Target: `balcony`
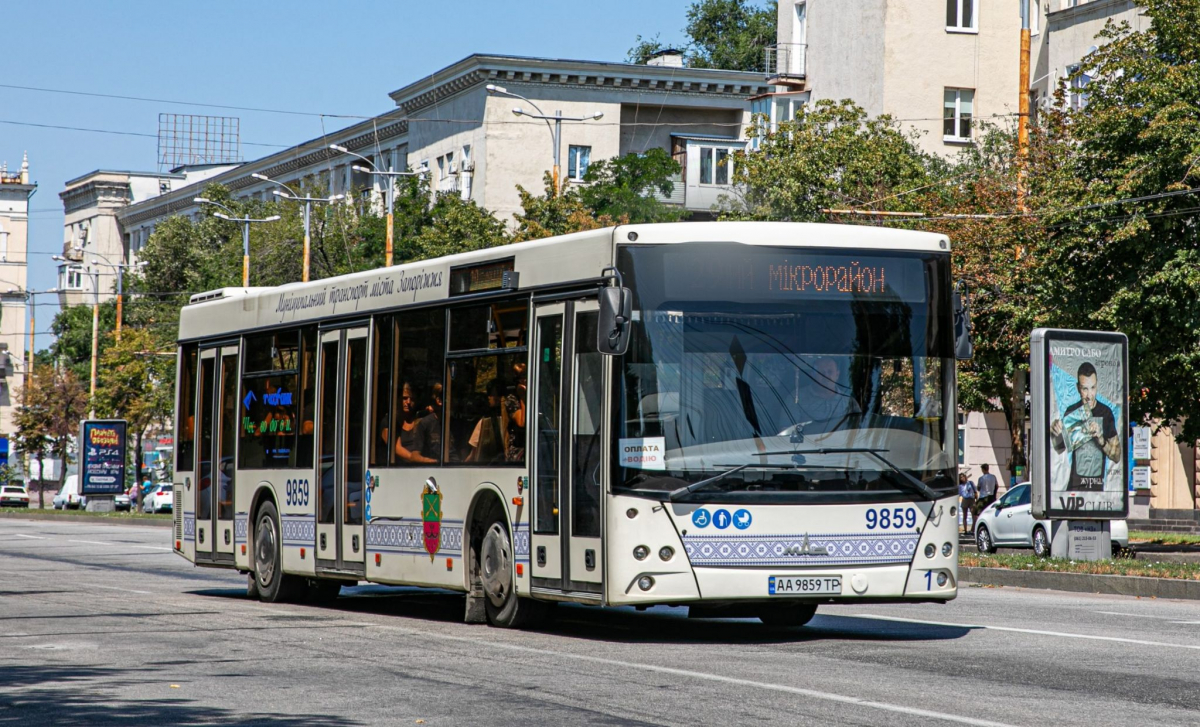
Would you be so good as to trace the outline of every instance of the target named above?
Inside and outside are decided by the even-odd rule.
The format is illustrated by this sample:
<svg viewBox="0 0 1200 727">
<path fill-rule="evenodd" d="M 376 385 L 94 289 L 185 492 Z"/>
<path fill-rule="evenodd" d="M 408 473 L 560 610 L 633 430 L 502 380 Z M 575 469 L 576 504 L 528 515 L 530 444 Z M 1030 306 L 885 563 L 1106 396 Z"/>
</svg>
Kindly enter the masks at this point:
<svg viewBox="0 0 1200 727">
<path fill-rule="evenodd" d="M 790 43 L 780 43 L 764 49 L 765 57 L 765 74 L 767 82 L 784 84 L 804 81 L 806 77 L 806 44 Z"/>
</svg>

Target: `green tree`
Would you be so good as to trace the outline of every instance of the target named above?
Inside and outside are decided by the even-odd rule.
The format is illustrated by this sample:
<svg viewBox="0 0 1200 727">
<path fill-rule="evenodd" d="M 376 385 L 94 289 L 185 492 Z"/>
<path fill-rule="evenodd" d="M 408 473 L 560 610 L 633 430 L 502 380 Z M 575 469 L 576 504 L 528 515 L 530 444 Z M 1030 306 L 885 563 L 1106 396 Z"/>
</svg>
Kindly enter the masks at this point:
<svg viewBox="0 0 1200 727">
<path fill-rule="evenodd" d="M 907 133 L 890 117 L 869 118 L 865 111 L 852 102 L 821 100 L 801 108 L 794 121 L 781 123 L 773 133 L 760 125 L 751 130 L 760 140 L 760 150 L 750 153 L 740 152 L 735 155 L 734 182 L 742 187 L 738 210 L 727 215 L 731 218 L 794 221 L 825 221 L 831 218 L 826 209 L 851 207 L 870 203 L 873 208 L 892 210 L 918 210 L 923 198 L 906 195 L 895 196 L 895 192 L 930 184 L 947 174 L 946 164 L 919 150 L 915 134 Z"/>
<path fill-rule="evenodd" d="M 438 194 L 431 207 L 431 222 L 420 230 L 412 240 L 412 259 L 417 260 L 498 246 L 512 242 L 504 223 L 473 201 L 465 201 L 457 194 Z"/>
<path fill-rule="evenodd" d="M 583 204 L 577 191 L 569 188 L 562 194 L 556 194 L 552 175 L 547 172 L 544 176 L 544 191 L 539 197 L 517 185 L 522 205 L 522 212 L 514 215 L 517 225 L 513 237 L 514 241 L 532 240 L 606 226 L 616 222 L 606 217 L 598 218 Z"/>
<path fill-rule="evenodd" d="M 14 414 L 15 436 L 24 452 L 39 457 L 46 455 L 60 459 L 62 463 L 58 485 L 61 490 L 67 467 L 71 460 L 73 441 L 78 432 L 79 422 L 87 415 L 88 399 L 88 386 L 69 368 L 42 366 L 36 370 L 32 381 L 28 382 L 22 392 L 22 402 Z M 39 503 L 44 507 L 44 493 Z"/>
<path fill-rule="evenodd" d="M 697 68 L 714 68 L 761 72 L 765 70 L 764 49 L 776 42 L 777 26 L 777 4 L 773 0 L 761 6 L 748 0 L 698 0 L 690 5 L 686 15 L 687 23 L 684 31 L 689 41 L 685 58 L 687 65 Z M 627 54 L 627 61 L 631 63 L 645 63 L 657 52 L 666 48 L 657 33 L 652 39 L 639 35 Z"/>
<path fill-rule="evenodd" d="M 128 423 L 128 432 L 134 438 L 134 482 L 142 482 L 142 449 L 144 436 L 153 428 L 167 429 L 173 407 L 174 356 L 163 355 L 173 350 L 168 341 L 161 340 L 145 329 L 125 329 L 120 341 L 114 341 L 107 349 L 102 361 L 96 394 L 95 409 L 98 417 L 125 419 Z M 135 511 L 140 511 L 141 488 L 139 486 L 134 504 Z"/>
<path fill-rule="evenodd" d="M 49 357 L 42 361 L 53 361 L 68 368 L 81 380 L 88 381 L 90 377 L 92 344 L 93 307 L 90 303 L 65 307 L 55 317 L 50 328 L 56 339 L 50 346 Z M 107 345 L 107 334 L 115 329 L 115 301 L 110 300 L 100 304 L 97 342 L 98 346 L 98 356 L 102 355 Z"/>
<path fill-rule="evenodd" d="M 641 154 L 632 153 L 606 160 L 599 160 L 590 164 L 584 176 L 584 184 L 574 191 L 580 201 L 595 217 L 631 223 L 644 223 L 677 221 L 683 217 L 683 208 L 666 204 L 653 195 L 657 193 L 668 198 L 674 190 L 673 177 L 681 173 L 681 166 L 664 149 L 652 148 Z"/>
<path fill-rule="evenodd" d="M 1073 152 L 1063 162 L 1071 174 L 1055 185 L 1053 209 L 1062 211 L 1043 217 L 1049 234 L 1039 253 L 1039 276 L 1053 283 L 1038 291 L 1043 305 L 1056 312 L 1055 325 L 1125 331 L 1131 340 L 1132 421 L 1155 419 L 1181 423 L 1181 439 L 1196 440 L 1200 432 L 1200 322 L 1200 237 L 1197 232 L 1195 188 L 1200 187 L 1200 48 L 1194 29 L 1200 24 L 1200 0 L 1147 0 L 1139 5 L 1149 22 L 1140 32 L 1110 23 L 1101 34 L 1104 44 L 1081 62 L 1081 71 L 1090 74 L 1087 108 L 1061 119 Z"/>
</svg>

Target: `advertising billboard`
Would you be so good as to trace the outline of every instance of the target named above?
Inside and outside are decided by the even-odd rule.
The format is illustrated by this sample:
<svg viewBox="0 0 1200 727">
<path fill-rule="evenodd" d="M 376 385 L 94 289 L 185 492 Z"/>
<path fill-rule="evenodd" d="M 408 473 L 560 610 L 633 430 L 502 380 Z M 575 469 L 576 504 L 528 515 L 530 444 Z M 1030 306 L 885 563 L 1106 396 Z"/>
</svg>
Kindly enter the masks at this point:
<svg viewBox="0 0 1200 727">
<path fill-rule="evenodd" d="M 127 456 L 126 420 L 86 420 L 81 423 L 79 443 L 79 469 L 80 494 L 86 496 L 116 495 L 124 491 Z"/>
<path fill-rule="evenodd" d="M 1125 518 L 1128 512 L 1128 483 L 1130 478 L 1128 400 L 1128 342 L 1125 334 L 1038 328 L 1031 336 L 1031 394 L 1033 487 L 1032 508 L 1036 518 L 1101 520 Z"/>
</svg>

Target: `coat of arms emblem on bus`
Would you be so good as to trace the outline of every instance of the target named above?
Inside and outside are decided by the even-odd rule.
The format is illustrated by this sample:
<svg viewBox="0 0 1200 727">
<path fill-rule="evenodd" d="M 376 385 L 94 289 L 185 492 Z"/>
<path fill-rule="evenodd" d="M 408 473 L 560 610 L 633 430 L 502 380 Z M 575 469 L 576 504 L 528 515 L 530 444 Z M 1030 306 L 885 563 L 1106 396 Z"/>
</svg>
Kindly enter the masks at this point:
<svg viewBox="0 0 1200 727">
<path fill-rule="evenodd" d="M 442 494 L 438 488 L 435 480 L 431 477 L 426 482 L 422 492 L 422 505 L 423 537 L 425 549 L 430 555 L 432 562 L 440 547 L 440 537 L 442 513 L 441 505 L 442 499 Z"/>
</svg>

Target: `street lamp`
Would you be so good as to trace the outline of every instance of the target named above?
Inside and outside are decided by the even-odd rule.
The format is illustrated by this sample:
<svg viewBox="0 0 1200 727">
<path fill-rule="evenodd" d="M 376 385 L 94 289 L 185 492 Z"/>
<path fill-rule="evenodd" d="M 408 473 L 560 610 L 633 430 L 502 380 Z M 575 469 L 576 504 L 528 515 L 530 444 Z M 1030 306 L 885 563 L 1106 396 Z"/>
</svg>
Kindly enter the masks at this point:
<svg viewBox="0 0 1200 727">
<path fill-rule="evenodd" d="M 230 214 L 226 215 L 221 213 L 214 213 L 214 217 L 233 222 L 243 223 L 243 287 L 249 288 L 249 231 L 251 223 L 262 223 L 276 221 L 282 218 L 278 215 L 273 215 L 269 217 L 258 219 L 248 217 L 237 217 L 235 212 L 223 204 L 201 197 L 197 197 L 192 200 L 198 204 L 208 204 L 221 208 Z"/>
<path fill-rule="evenodd" d="M 414 172 L 399 172 L 393 171 L 390 165 L 386 171 L 379 170 L 373 162 L 361 155 L 350 151 L 341 145 L 331 144 L 329 149 L 359 158 L 368 164 L 370 168 L 353 165 L 351 169 L 376 176 L 383 176 L 386 180 L 386 192 L 387 222 L 386 235 L 385 266 L 390 267 L 393 263 L 394 237 L 393 224 L 394 190 L 396 177 L 423 176 L 427 170 L 423 167 Z"/>
<path fill-rule="evenodd" d="M 331 203 L 343 199 L 345 195 L 340 194 L 325 198 L 316 198 L 300 195 L 285 184 L 258 173 L 252 173 L 251 177 L 277 185 L 285 189 L 287 194 L 273 189 L 273 194 L 281 198 L 304 203 L 303 216 L 304 236 L 302 282 L 308 282 L 310 275 L 310 226 L 311 206 L 315 203 Z"/>
<path fill-rule="evenodd" d="M 552 135 L 553 153 L 553 180 L 555 195 L 560 194 L 560 164 L 561 142 L 561 128 L 562 122 L 582 122 L 599 120 L 604 116 L 603 112 L 597 112 L 589 116 L 579 117 L 564 117 L 561 110 L 556 110 L 553 116 L 544 113 L 532 100 L 494 84 L 487 84 L 485 88 L 489 93 L 507 96 L 525 101 L 536 110 L 536 114 L 517 107 L 512 110 L 512 114 L 546 121 Z"/>
</svg>

